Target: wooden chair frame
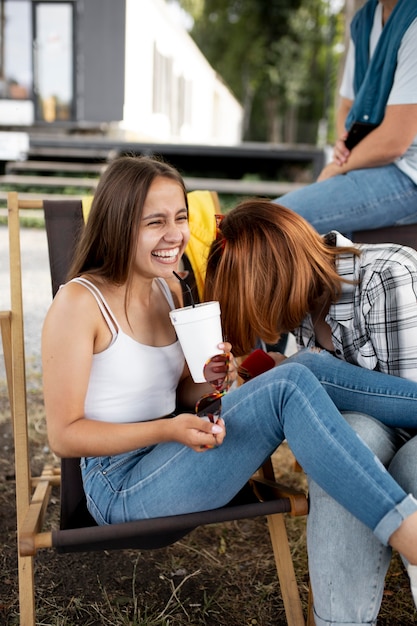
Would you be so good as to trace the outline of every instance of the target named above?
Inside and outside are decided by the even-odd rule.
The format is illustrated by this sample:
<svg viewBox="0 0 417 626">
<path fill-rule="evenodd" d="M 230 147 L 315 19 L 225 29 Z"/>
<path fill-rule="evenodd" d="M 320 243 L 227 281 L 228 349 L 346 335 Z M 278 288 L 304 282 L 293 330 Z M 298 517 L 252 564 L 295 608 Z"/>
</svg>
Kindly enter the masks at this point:
<svg viewBox="0 0 417 626">
<path fill-rule="evenodd" d="M 35 603 L 34 561 L 37 551 L 46 548 L 54 548 L 60 551 L 77 551 L 98 550 L 106 548 L 143 547 L 147 540 L 147 534 L 155 534 L 154 522 L 162 522 L 160 533 L 164 534 L 163 526 L 169 531 L 176 530 L 183 536 L 198 525 L 265 515 L 267 519 L 287 621 L 290 626 L 304 626 L 305 622 L 284 520 L 283 512 L 288 512 L 293 515 L 307 515 L 308 508 L 306 495 L 276 483 L 270 460 L 255 476 L 263 501 L 237 506 L 226 507 L 202 513 L 151 520 L 151 530 L 147 521 L 71 530 L 44 529 L 45 516 L 52 487 L 61 485 L 61 468 L 45 466 L 39 477 L 31 476 L 26 393 L 21 257 L 20 252 L 20 228 L 19 209 L 43 209 L 43 201 L 19 200 L 17 192 L 9 192 L 8 197 L 8 215 L 10 255 L 11 309 L 0 313 L 0 322 L 13 426 L 15 446 L 16 498 L 20 621 L 25 626 L 34 626 L 36 618 Z M 127 527 L 129 531 L 133 528 L 126 542 L 125 532 Z M 119 530 L 122 535 L 119 544 L 117 538 Z M 169 539 L 162 546 L 174 542 Z"/>
</svg>

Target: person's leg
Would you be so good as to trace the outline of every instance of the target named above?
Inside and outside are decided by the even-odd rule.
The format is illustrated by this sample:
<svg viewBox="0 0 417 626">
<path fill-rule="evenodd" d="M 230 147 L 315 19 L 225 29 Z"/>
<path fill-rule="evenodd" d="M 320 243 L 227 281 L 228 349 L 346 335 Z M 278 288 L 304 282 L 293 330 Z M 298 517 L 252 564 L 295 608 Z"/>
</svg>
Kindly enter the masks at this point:
<svg viewBox="0 0 417 626">
<path fill-rule="evenodd" d="M 417 497 L 417 434 L 413 438 L 400 448 L 392 460 L 388 468 L 390 473 L 406 492 L 412 494 Z M 407 569 L 411 584 L 411 589 L 413 596 L 415 605 L 417 606 L 417 568 L 409 565 L 406 559 L 402 558 Z"/>
<path fill-rule="evenodd" d="M 417 498 L 417 434 L 413 438 L 400 448 L 392 460 L 389 466 L 389 471 L 406 492 L 412 494 Z M 406 559 L 402 559 L 405 563 L 410 579 L 411 585 L 411 589 L 416 607 L 417 607 L 417 566 L 410 566 Z"/>
<path fill-rule="evenodd" d="M 359 367 L 337 358 L 325 350 L 309 349 L 304 349 L 285 360 L 278 367 L 283 368 L 292 363 L 300 363 L 307 367 L 317 378 L 340 411 L 357 411 L 365 413 L 374 417 L 388 426 L 408 429 L 417 427 L 417 382 Z"/>
<path fill-rule="evenodd" d="M 84 483 L 88 498 L 100 512 L 100 522 L 107 523 L 214 508 L 226 504 L 238 491 L 252 474 L 285 438 L 304 469 L 317 483 L 374 531 L 385 544 L 394 541 L 393 545 L 401 545 L 401 551 L 412 563 L 417 562 L 417 545 L 409 546 L 404 540 L 417 535 L 417 502 L 402 490 L 346 422 L 314 375 L 304 366 L 294 363 L 273 369 L 245 384 L 223 398 L 223 415 L 227 430 L 225 441 L 220 447 L 199 454 L 184 446 L 174 443 L 160 444 L 151 449 L 137 462 L 129 455 L 88 461 L 83 469 Z"/>
<path fill-rule="evenodd" d="M 310 508 L 307 525 L 307 541 L 310 577 L 313 593 L 316 626 L 375 625 L 384 589 L 384 581 L 391 557 L 391 548 L 384 546 L 370 530 L 323 491 L 313 480 L 309 480 L 309 490 Z M 348 413 L 343 416 L 386 467 L 389 464 L 397 451 L 406 441 L 405 434 L 398 430 L 387 427 L 371 417 L 360 413 Z"/>
<path fill-rule="evenodd" d="M 404 224 L 417 222 L 417 186 L 393 164 L 382 167 L 357 170 L 316 183 L 277 198 L 275 202 L 293 210 L 305 218 L 319 233 L 324 234 L 333 229 L 348 234 L 355 230 L 372 229 L 395 224 Z"/>
<path fill-rule="evenodd" d="M 394 478 L 402 487 L 407 493 L 411 493 L 417 498 L 417 433 L 406 443 L 402 446 L 394 456 L 389 465 L 388 469 L 390 473 Z"/>
</svg>

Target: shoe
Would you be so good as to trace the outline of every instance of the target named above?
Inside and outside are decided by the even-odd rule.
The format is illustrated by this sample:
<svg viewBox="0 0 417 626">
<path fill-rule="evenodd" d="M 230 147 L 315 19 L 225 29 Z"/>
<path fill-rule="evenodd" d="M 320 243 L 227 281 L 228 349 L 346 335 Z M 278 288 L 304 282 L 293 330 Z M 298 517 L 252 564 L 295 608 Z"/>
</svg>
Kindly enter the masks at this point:
<svg viewBox="0 0 417 626">
<path fill-rule="evenodd" d="M 410 580 L 411 590 L 414 602 L 415 607 L 417 608 L 417 565 L 412 565 L 408 564 L 407 566 L 407 570 Z"/>
</svg>

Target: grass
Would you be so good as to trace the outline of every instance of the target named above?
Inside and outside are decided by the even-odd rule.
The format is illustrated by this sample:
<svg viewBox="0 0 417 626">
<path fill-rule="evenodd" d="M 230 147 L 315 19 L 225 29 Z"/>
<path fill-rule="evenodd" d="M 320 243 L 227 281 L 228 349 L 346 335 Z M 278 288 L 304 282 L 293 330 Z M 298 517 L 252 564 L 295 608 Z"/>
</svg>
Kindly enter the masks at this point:
<svg viewBox="0 0 417 626">
<path fill-rule="evenodd" d="M 45 222 L 43 217 L 31 216 L 20 216 L 20 224 L 22 228 L 34 228 L 43 229 L 45 226 Z M 8 222 L 7 221 L 7 217 L 0 215 L 0 226 L 7 226 Z"/>
</svg>

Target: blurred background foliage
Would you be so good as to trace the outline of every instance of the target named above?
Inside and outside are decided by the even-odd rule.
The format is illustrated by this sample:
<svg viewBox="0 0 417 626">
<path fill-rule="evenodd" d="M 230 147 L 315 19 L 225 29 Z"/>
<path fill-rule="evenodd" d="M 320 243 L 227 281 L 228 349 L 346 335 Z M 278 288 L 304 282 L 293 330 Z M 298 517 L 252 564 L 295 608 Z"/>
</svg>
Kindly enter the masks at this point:
<svg viewBox="0 0 417 626">
<path fill-rule="evenodd" d="M 179 0 L 180 5 L 192 18 L 190 32 L 197 45 L 244 107 L 243 140 L 248 141 L 306 143 L 323 145 L 334 141 L 334 112 L 337 101 L 337 90 L 347 42 L 348 26 L 354 12 L 365 0 Z"/>
</svg>

